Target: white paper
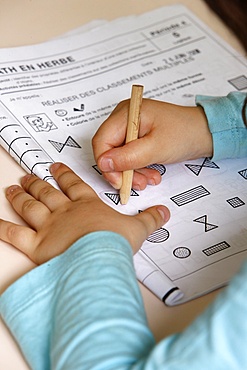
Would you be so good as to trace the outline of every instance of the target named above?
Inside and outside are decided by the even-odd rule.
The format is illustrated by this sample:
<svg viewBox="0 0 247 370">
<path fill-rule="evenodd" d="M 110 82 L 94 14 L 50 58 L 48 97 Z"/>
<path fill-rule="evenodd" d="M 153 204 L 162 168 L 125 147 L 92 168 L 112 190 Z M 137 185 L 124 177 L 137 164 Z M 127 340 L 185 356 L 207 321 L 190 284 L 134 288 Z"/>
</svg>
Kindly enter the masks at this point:
<svg viewBox="0 0 247 370">
<path fill-rule="evenodd" d="M 143 192 L 132 191 L 128 205 L 120 206 L 119 194 L 104 181 L 94 161 L 91 144 L 93 134 L 119 101 L 130 97 L 131 87 L 133 83 L 144 84 L 144 97 L 193 106 L 196 94 L 224 95 L 233 90 L 247 90 L 246 60 L 214 34 L 183 6 L 172 6 L 158 9 L 140 16 L 120 19 L 100 26 L 87 32 L 81 32 L 42 44 L 18 48 L 0 50 L 0 95 L 2 107 L 0 113 L 0 139 L 2 144 L 24 169 L 54 184 L 49 171 L 50 164 L 56 160 L 66 163 L 96 190 L 102 200 L 119 211 L 128 214 L 135 214 L 154 204 L 164 203 L 171 209 L 172 219 L 162 228 L 149 237 L 135 259 L 137 277 L 162 299 L 172 288 L 174 293 L 165 303 L 172 304 L 181 303 L 225 284 L 236 271 L 247 253 L 247 230 L 246 225 L 247 205 L 247 159 L 221 161 L 216 163 L 204 158 L 174 165 L 155 166 L 162 174 L 163 181 L 159 186 L 146 188 Z M 155 280 L 149 276 L 150 272 L 157 276 Z"/>
</svg>

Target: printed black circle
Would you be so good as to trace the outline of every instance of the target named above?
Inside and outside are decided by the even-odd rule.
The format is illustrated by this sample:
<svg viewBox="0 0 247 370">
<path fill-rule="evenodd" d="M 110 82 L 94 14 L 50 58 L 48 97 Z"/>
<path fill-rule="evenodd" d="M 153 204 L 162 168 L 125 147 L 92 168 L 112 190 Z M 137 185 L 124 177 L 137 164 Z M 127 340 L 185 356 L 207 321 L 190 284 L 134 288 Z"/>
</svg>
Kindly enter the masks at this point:
<svg viewBox="0 0 247 370">
<path fill-rule="evenodd" d="M 161 243 L 165 241 L 169 238 L 169 232 L 168 230 L 164 228 L 160 228 L 151 234 L 146 240 L 152 243 Z"/>
<path fill-rule="evenodd" d="M 173 252 L 174 256 L 181 259 L 188 258 L 191 254 L 191 250 L 189 248 L 182 246 L 180 246 L 176 248 Z"/>
</svg>

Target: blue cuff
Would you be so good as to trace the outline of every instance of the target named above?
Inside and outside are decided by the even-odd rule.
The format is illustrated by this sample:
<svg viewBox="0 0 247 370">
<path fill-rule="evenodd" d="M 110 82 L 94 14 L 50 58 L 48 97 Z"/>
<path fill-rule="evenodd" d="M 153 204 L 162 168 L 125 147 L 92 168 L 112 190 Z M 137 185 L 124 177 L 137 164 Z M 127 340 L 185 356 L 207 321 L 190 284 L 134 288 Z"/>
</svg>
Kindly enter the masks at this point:
<svg viewBox="0 0 247 370">
<path fill-rule="evenodd" d="M 247 156 L 247 129 L 242 118 L 242 110 L 245 98 L 246 98 L 247 94 L 240 92 L 233 92 L 224 97 L 196 96 L 196 104 L 202 106 L 205 112 L 207 118 L 210 131 L 212 133 L 214 152 L 212 160 L 216 160 L 230 158 L 238 158 Z"/>
</svg>

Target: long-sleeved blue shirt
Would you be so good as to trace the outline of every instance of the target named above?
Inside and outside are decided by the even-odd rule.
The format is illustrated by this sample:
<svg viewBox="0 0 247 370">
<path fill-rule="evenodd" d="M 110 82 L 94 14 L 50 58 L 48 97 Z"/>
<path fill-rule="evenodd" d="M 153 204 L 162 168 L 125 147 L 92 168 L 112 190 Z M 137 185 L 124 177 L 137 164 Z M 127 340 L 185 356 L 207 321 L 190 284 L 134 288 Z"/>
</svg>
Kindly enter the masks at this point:
<svg viewBox="0 0 247 370">
<path fill-rule="evenodd" d="M 9 287 L 0 298 L 0 314 L 19 344 L 32 370 L 64 369 L 69 370 L 95 369 L 118 370 L 122 369 L 213 370 L 247 369 L 247 353 L 246 349 L 247 337 L 247 263 L 244 263 L 241 270 L 207 310 L 183 332 L 166 338 L 156 345 L 152 333 L 148 327 L 142 300 L 134 271 L 131 248 L 127 241 L 117 233 L 99 231 L 86 235 L 73 244 L 66 252 L 29 272 Z M 239 111 L 246 94 L 234 93 L 227 97 L 211 99 L 207 97 L 197 97 L 197 103 L 202 105 L 207 115 L 214 142 L 214 157 L 220 152 L 221 140 L 226 140 L 230 156 L 247 155 L 247 130 L 244 125 Z M 229 130 L 233 132 L 235 138 L 241 137 L 245 150 L 229 138 Z M 222 118 L 221 130 L 210 119 L 211 115 L 214 119 L 220 110 Z M 234 99 L 238 102 L 237 111 L 231 109 Z M 238 117 L 235 124 L 229 127 L 237 112 Z M 222 116 L 227 112 L 227 118 Z"/>
</svg>

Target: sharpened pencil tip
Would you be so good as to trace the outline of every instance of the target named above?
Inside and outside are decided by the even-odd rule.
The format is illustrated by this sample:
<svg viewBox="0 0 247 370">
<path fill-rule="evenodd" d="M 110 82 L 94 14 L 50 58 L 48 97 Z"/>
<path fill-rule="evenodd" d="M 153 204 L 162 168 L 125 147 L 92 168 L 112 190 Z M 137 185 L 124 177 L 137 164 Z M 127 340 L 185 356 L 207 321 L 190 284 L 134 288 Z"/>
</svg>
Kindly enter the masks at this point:
<svg viewBox="0 0 247 370">
<path fill-rule="evenodd" d="M 124 193 L 120 193 L 120 202 L 122 205 L 126 205 L 127 204 L 129 199 L 129 195 Z"/>
</svg>

